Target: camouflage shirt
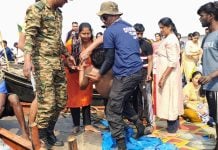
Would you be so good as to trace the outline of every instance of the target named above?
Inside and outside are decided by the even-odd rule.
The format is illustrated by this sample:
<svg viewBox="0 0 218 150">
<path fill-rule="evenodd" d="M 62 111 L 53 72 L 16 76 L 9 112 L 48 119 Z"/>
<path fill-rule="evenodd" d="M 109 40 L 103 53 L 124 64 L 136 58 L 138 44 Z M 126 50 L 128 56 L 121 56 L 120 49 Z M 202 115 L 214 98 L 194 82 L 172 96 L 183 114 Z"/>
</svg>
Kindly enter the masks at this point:
<svg viewBox="0 0 218 150">
<path fill-rule="evenodd" d="M 56 10 L 52 9 L 47 3 L 46 0 L 42 0 L 32 5 L 27 9 L 26 14 L 25 22 L 26 26 L 25 27 L 25 31 L 26 39 L 24 47 L 24 53 L 27 54 L 31 54 L 33 60 L 33 64 L 35 62 L 43 62 L 46 64 L 50 65 L 55 69 L 60 69 L 61 60 L 60 57 L 61 54 L 68 55 L 68 53 L 61 39 L 62 27 L 62 19 L 63 19 L 61 10 L 57 8 Z"/>
<path fill-rule="evenodd" d="M 0 82 L 4 80 L 4 73 L 2 71 L 0 67 Z"/>
</svg>

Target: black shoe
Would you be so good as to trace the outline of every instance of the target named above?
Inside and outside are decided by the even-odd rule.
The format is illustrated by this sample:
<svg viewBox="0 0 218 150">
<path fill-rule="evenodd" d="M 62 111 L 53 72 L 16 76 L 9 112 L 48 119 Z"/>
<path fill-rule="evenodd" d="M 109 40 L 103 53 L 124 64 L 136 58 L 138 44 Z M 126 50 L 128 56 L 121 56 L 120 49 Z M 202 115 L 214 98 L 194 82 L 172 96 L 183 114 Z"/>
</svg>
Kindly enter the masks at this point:
<svg viewBox="0 0 218 150">
<path fill-rule="evenodd" d="M 140 123 L 141 124 L 136 124 L 137 134 L 136 135 L 136 139 L 144 135 L 145 127 L 144 125 Z"/>
<path fill-rule="evenodd" d="M 136 125 L 137 131 L 137 133 L 135 138 L 137 138 L 135 139 L 139 138 L 144 135 L 148 135 L 152 133 L 153 129 L 153 126 L 151 125 L 147 125 L 146 127 L 142 124 L 138 124 Z"/>
<path fill-rule="evenodd" d="M 55 137 L 53 130 L 52 132 L 48 132 L 48 137 L 47 135 L 48 142 L 50 145 L 57 146 L 64 146 L 64 142 L 60 140 L 58 140 L 56 136 Z"/>
<path fill-rule="evenodd" d="M 117 141 L 118 150 L 126 150 L 126 146 L 125 139 L 123 138 L 119 139 Z"/>
<path fill-rule="evenodd" d="M 39 133 L 39 138 L 43 145 L 43 147 L 45 147 L 47 149 L 51 149 L 52 145 L 48 142 L 47 133 L 47 128 L 40 128 L 38 129 Z"/>
<path fill-rule="evenodd" d="M 147 125 L 144 130 L 144 135 L 148 135 L 152 133 L 153 129 L 153 126 L 151 125 Z"/>
<path fill-rule="evenodd" d="M 213 127 L 216 125 L 212 117 L 210 117 L 209 121 L 207 123 L 208 126 Z"/>
</svg>

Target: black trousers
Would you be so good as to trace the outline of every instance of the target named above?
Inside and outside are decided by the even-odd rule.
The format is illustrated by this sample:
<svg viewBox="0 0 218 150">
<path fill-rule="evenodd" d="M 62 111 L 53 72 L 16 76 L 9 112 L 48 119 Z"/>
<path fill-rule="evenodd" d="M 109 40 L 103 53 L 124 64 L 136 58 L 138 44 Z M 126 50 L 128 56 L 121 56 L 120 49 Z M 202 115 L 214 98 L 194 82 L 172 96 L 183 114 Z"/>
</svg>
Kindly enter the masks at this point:
<svg viewBox="0 0 218 150">
<path fill-rule="evenodd" d="M 216 123 L 217 125 L 218 123 L 218 115 L 217 108 L 218 102 L 217 104 L 218 96 L 218 91 L 206 91 L 206 96 L 208 104 L 209 110 L 209 116 L 213 118 Z"/>
<path fill-rule="evenodd" d="M 153 112 L 152 105 L 151 88 L 151 81 L 147 81 L 144 79 L 143 79 L 134 92 L 132 99 L 133 103 L 133 105 L 141 120 L 144 118 L 145 118 L 148 124 L 152 124 L 153 122 Z"/>
<path fill-rule="evenodd" d="M 134 122 L 135 121 L 139 119 L 137 114 L 134 109 L 133 106 L 132 102 L 130 100 L 131 95 L 133 94 L 134 90 L 138 85 L 142 79 L 142 72 L 141 70 L 129 76 L 125 77 L 117 78 L 119 77 L 114 77 L 112 87 L 109 96 L 109 98 L 106 109 L 106 117 L 109 123 L 109 127 L 113 137 L 116 139 L 119 139 L 124 138 L 124 127 L 125 125 L 123 120 L 123 116 L 127 117 L 130 120 Z"/>
<path fill-rule="evenodd" d="M 90 125 L 91 123 L 91 116 L 90 109 L 90 105 L 82 107 L 83 124 L 84 125 Z M 73 122 L 74 124 L 74 126 L 80 126 L 80 108 L 70 108 Z"/>
</svg>

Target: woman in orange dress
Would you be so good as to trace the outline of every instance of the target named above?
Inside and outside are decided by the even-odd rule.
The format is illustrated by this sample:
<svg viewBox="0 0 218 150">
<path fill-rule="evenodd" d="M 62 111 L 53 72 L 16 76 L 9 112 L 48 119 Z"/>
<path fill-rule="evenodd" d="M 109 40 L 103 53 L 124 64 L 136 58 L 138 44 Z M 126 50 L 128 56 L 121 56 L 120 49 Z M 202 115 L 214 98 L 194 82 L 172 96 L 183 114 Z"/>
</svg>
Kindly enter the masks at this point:
<svg viewBox="0 0 218 150">
<path fill-rule="evenodd" d="M 91 131 L 98 132 L 98 130 L 91 125 L 91 119 L 90 106 L 92 99 L 92 97 L 93 89 L 91 81 L 85 90 L 81 90 L 79 84 L 79 72 L 78 70 L 74 70 L 66 69 L 67 85 L 67 95 L 68 93 L 67 107 L 70 108 L 71 113 L 74 125 L 73 132 L 74 133 L 78 133 L 80 130 L 80 108 L 82 108 L 83 123 L 85 131 L 89 130 Z M 67 42 L 66 46 L 69 52 L 73 54 L 75 58 L 76 61 L 79 60 L 79 53 L 87 48 L 93 41 L 93 37 L 91 25 L 88 23 L 81 23 L 79 27 L 79 34 L 78 32 L 79 40 L 69 39 Z M 89 57 L 86 61 L 86 65 L 91 65 L 91 61 Z M 79 65 L 78 63 L 77 61 L 77 65 Z"/>
</svg>

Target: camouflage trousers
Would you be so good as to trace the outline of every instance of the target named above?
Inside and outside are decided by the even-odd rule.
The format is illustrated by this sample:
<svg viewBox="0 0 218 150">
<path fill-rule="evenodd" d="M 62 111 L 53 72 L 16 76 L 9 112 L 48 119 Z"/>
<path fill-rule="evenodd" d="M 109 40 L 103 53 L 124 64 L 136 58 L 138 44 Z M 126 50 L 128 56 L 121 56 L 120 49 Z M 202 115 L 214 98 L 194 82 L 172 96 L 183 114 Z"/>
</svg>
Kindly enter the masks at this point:
<svg viewBox="0 0 218 150">
<path fill-rule="evenodd" d="M 38 106 L 38 110 L 36 120 L 39 128 L 47 128 L 51 123 L 54 124 L 56 123 L 59 115 L 61 111 L 65 107 L 67 98 L 66 91 L 66 84 L 65 71 L 63 70 L 57 70 L 48 68 L 44 68 L 40 70 L 35 70 L 35 75 L 34 75 L 36 82 L 36 87 Z"/>
</svg>

